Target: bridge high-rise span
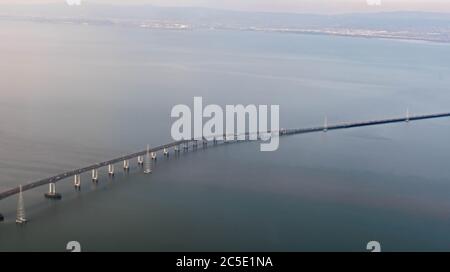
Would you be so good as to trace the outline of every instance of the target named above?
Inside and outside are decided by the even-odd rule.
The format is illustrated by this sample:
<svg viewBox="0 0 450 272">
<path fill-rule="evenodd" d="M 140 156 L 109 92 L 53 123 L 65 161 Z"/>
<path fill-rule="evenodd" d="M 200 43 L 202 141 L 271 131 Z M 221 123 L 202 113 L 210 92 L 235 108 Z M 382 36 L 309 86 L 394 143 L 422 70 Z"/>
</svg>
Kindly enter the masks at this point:
<svg viewBox="0 0 450 272">
<path fill-rule="evenodd" d="M 45 194 L 46 198 L 57 200 L 62 198 L 61 194 L 57 193 L 56 188 L 56 182 L 73 177 L 75 190 L 80 190 L 81 184 L 81 174 L 87 172 L 91 171 L 92 175 L 92 181 L 96 183 L 99 179 L 98 174 L 98 169 L 104 167 L 108 167 L 108 175 L 113 176 L 115 172 L 114 164 L 123 163 L 124 171 L 128 171 L 130 166 L 130 160 L 137 158 L 137 164 L 143 167 L 143 171 L 148 174 L 152 172 L 152 160 L 157 160 L 157 152 L 162 152 L 164 156 L 169 156 L 169 150 L 172 148 L 177 155 L 180 151 L 180 146 L 183 146 L 184 151 L 188 151 L 191 144 L 193 151 L 198 147 L 198 141 L 202 141 L 204 148 L 211 142 L 216 146 L 219 142 L 219 137 L 215 136 L 206 138 L 185 140 L 173 142 L 152 148 L 148 146 L 146 150 L 126 155 L 110 160 L 67 172 L 47 178 L 42 179 L 28 184 L 0 192 L 0 200 L 10 197 L 17 194 L 19 195 L 17 215 L 16 222 L 23 223 L 27 221 L 25 217 L 25 210 L 23 198 L 23 192 L 45 185 L 49 185 L 49 192 Z M 329 124 L 327 116 L 325 119 L 325 123 L 321 126 L 307 128 L 287 129 L 283 129 L 279 131 L 269 131 L 265 133 L 271 133 L 278 132 L 278 136 L 283 136 L 316 132 L 328 132 L 334 130 L 368 126 L 372 126 L 392 123 L 409 122 L 427 119 L 450 117 L 450 112 L 433 114 L 412 116 L 408 109 L 405 117 L 374 120 L 359 122 L 352 122 L 336 124 Z M 0 213 L 0 221 L 4 221 L 4 216 Z M 223 143 L 229 142 L 224 136 Z M 248 132 L 245 136 L 249 136 Z"/>
</svg>

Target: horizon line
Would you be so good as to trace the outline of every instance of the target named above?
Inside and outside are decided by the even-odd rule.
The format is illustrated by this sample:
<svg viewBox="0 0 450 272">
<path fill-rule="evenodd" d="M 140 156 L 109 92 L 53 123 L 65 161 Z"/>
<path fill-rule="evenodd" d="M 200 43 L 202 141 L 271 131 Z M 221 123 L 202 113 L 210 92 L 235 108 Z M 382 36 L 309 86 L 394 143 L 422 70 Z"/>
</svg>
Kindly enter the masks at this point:
<svg viewBox="0 0 450 272">
<path fill-rule="evenodd" d="M 405 13 L 428 14 L 435 14 L 450 15 L 450 10 L 448 11 L 404 9 L 382 10 L 371 10 L 326 12 L 327 11 L 319 12 L 315 12 L 307 11 L 303 12 L 297 11 L 280 11 L 258 10 L 247 10 L 228 8 L 199 6 L 193 5 L 180 5 L 176 6 L 168 5 L 157 5 L 149 3 L 95 3 L 91 3 L 84 3 L 80 6 L 70 6 L 70 8 L 82 8 L 88 6 L 99 6 L 122 7 L 143 7 L 141 6 L 158 8 L 177 9 L 201 9 L 205 10 L 218 11 L 242 13 L 263 14 L 275 14 L 298 15 L 306 15 L 329 16 L 345 15 L 368 14 L 382 14 Z M 59 3 L 55 2 L 51 3 L 0 3 L 0 6 L 21 7 L 25 6 L 32 7 L 55 6 L 68 6 L 63 0 Z"/>
</svg>

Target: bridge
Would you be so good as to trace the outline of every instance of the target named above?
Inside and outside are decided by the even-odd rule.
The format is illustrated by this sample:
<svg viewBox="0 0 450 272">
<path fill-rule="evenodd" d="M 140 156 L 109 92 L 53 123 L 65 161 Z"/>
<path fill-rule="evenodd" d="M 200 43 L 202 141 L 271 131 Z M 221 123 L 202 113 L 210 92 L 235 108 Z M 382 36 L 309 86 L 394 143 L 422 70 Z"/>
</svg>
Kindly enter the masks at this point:
<svg viewBox="0 0 450 272">
<path fill-rule="evenodd" d="M 77 169 L 69 171 L 20 186 L 5 191 L 0 193 L 0 200 L 19 194 L 19 200 L 22 196 L 22 192 L 46 185 L 49 185 L 49 192 L 44 195 L 48 198 L 55 199 L 60 199 L 61 197 L 56 191 L 56 183 L 60 181 L 73 177 L 74 179 L 74 185 L 76 189 L 80 189 L 81 183 L 80 175 L 90 171 L 92 172 L 92 182 L 98 182 L 98 169 L 104 167 L 108 166 L 108 175 L 114 175 L 114 165 L 123 162 L 123 167 L 125 171 L 129 171 L 129 160 L 137 158 L 138 164 L 144 167 L 144 156 L 146 156 L 146 173 L 150 173 L 150 159 L 156 159 L 156 154 L 162 151 L 166 157 L 169 153 L 169 149 L 173 148 L 175 152 L 180 152 L 181 146 L 185 151 L 189 150 L 190 144 L 194 149 L 198 147 L 198 142 L 202 142 L 202 146 L 207 146 L 209 142 L 213 142 L 214 145 L 227 142 L 226 135 L 221 135 L 221 137 L 210 137 L 206 138 L 177 141 L 166 144 L 142 151 L 118 157 L 113 159 Z M 408 122 L 428 119 L 432 119 L 450 117 L 450 112 L 422 115 L 409 116 L 409 112 L 404 117 L 364 121 L 362 122 L 352 122 L 329 125 L 326 117 L 323 125 L 315 127 L 291 129 L 282 129 L 278 131 L 269 131 L 266 133 L 274 133 L 278 132 L 278 136 L 282 136 L 320 132 L 325 132 L 333 130 L 347 129 L 351 128 L 380 125 L 393 123 Z M 5 218 L 0 213 L 0 222 Z M 251 133 L 246 133 L 245 136 L 248 137 Z"/>
</svg>

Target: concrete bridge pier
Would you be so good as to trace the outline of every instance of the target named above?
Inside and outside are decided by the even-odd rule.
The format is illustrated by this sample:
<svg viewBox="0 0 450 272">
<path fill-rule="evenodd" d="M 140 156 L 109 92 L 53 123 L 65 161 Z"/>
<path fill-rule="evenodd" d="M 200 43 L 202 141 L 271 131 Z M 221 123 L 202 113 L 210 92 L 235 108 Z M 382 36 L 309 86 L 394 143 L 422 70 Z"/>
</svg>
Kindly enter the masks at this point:
<svg viewBox="0 0 450 272">
<path fill-rule="evenodd" d="M 143 166 L 144 162 L 144 160 L 143 156 L 138 156 L 137 161 L 138 159 L 138 164 L 139 166 Z"/>
<path fill-rule="evenodd" d="M 96 183 L 98 182 L 98 169 L 93 169 L 92 172 L 92 181 Z"/>
<path fill-rule="evenodd" d="M 129 160 L 124 160 L 123 163 L 123 167 L 125 172 L 129 171 L 130 166 L 129 165 Z"/>
<path fill-rule="evenodd" d="M 56 184 L 54 183 L 50 183 L 49 186 L 49 192 L 45 194 L 45 197 L 49 199 L 60 200 L 62 198 L 61 194 L 57 193 L 56 190 Z"/>
<path fill-rule="evenodd" d="M 185 150 L 185 151 L 189 149 L 189 144 L 190 143 L 186 142 L 185 141 L 183 149 Z"/>
<path fill-rule="evenodd" d="M 180 145 L 176 145 L 174 148 L 174 151 L 177 153 L 181 152 L 180 151 Z"/>
<path fill-rule="evenodd" d="M 144 172 L 145 174 L 149 174 L 153 172 L 152 171 L 151 167 L 152 161 L 150 160 L 152 160 L 150 152 L 150 148 L 148 144 L 147 149 L 145 163 L 144 168 Z"/>
<path fill-rule="evenodd" d="M 152 160 L 156 160 L 157 158 L 157 156 L 155 152 L 151 152 L 151 158 Z"/>
<path fill-rule="evenodd" d="M 110 164 L 109 166 L 108 164 L 108 173 L 110 176 L 114 176 L 114 165 Z"/>
<path fill-rule="evenodd" d="M 223 137 L 223 142 L 224 144 L 228 144 L 230 142 L 229 139 L 229 137 L 228 139 L 226 134 L 224 134 Z"/>
<path fill-rule="evenodd" d="M 169 156 L 169 153 L 167 148 L 164 148 L 163 151 L 164 156 Z"/>
<path fill-rule="evenodd" d="M 80 190 L 81 188 L 81 179 L 80 175 L 75 175 L 74 178 L 74 186 L 76 190 Z"/>
<path fill-rule="evenodd" d="M 208 143 L 207 140 L 203 140 L 202 143 L 203 147 L 207 147 Z"/>
<path fill-rule="evenodd" d="M 231 141 L 230 138 L 229 134 L 228 136 L 224 133 L 223 139 L 223 143 L 227 144 Z"/>
</svg>

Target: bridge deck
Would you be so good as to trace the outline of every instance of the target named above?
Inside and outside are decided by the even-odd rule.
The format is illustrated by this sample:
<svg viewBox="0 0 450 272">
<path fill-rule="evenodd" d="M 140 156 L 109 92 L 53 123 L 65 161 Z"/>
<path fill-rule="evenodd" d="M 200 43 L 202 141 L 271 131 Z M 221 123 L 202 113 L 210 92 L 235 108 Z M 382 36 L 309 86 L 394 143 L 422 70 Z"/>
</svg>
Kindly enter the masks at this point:
<svg viewBox="0 0 450 272">
<path fill-rule="evenodd" d="M 288 135 L 301 134 L 324 131 L 325 129 L 330 130 L 346 129 L 351 128 L 386 124 L 420 120 L 437 118 L 450 117 L 450 113 L 437 113 L 439 114 L 419 115 L 409 117 L 375 120 L 360 122 L 354 122 L 331 125 L 326 127 L 324 126 L 307 128 L 293 129 L 287 129 L 280 131 L 280 136 Z M 64 179 L 96 169 L 112 164 L 131 159 L 145 155 L 147 150 L 142 151 L 130 154 L 92 165 L 82 168 L 66 172 L 50 177 L 39 180 L 22 186 L 22 191 L 26 191 L 38 187 L 51 183 L 55 183 Z M 155 147 L 149 150 L 151 152 L 157 152 L 162 150 L 165 148 L 169 148 L 183 144 L 192 142 L 195 140 L 185 140 L 181 141 L 178 141 Z M 0 193 L 0 200 L 4 199 L 11 196 L 19 193 L 19 187 L 17 187 Z"/>
<path fill-rule="evenodd" d="M 82 168 L 66 172 L 50 177 L 39 180 L 22 186 L 22 191 L 26 191 L 38 187 L 51 183 L 55 183 L 59 181 L 73 176 L 77 174 L 80 174 L 112 164 L 114 164 L 126 160 L 132 159 L 146 154 L 147 150 L 142 151 L 130 154 L 116 158 L 103 162 L 95 164 Z M 173 147 L 191 141 L 178 141 L 156 147 L 149 150 L 151 152 L 157 152 L 167 148 Z M 19 187 L 17 187 L 0 193 L 0 200 L 19 193 Z"/>
</svg>

